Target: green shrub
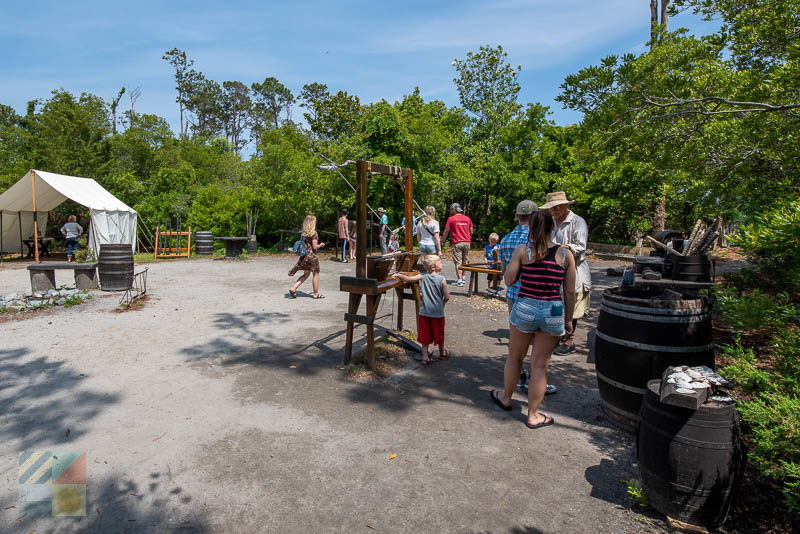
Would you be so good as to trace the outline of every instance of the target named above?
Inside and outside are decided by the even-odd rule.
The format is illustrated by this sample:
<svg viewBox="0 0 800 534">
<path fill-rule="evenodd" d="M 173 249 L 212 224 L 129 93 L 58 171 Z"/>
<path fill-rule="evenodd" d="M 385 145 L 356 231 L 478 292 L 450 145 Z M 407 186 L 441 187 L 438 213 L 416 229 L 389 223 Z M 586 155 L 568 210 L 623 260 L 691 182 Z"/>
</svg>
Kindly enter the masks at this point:
<svg viewBox="0 0 800 534">
<path fill-rule="evenodd" d="M 737 403 L 745 432 L 752 442 L 749 457 L 752 464 L 781 488 L 789 510 L 800 514 L 800 324 L 800 201 L 795 200 L 781 205 L 757 218 L 753 223 L 743 226 L 740 235 L 734 239 L 757 268 L 727 277 L 728 284 L 714 291 L 723 322 L 739 335 L 734 344 L 720 348 L 729 364 L 721 372 L 735 381 L 739 390 L 747 396 Z"/>
<path fill-rule="evenodd" d="M 71 307 L 83 303 L 84 301 L 83 299 L 76 295 L 73 295 L 66 297 L 64 302 L 63 305 L 65 307 Z"/>
<path fill-rule="evenodd" d="M 765 393 L 753 400 L 739 403 L 739 411 L 753 442 L 750 459 L 758 469 L 781 485 L 789 508 L 800 513 L 800 496 L 797 492 L 800 487 L 800 397 L 776 393 Z"/>
</svg>

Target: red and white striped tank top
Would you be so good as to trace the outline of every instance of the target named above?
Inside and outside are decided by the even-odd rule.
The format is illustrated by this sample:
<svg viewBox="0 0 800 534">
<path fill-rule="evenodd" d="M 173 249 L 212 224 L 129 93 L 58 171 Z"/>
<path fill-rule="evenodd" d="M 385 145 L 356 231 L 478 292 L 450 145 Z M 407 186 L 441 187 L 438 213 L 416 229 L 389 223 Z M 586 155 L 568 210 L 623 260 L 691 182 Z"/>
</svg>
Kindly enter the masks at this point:
<svg viewBox="0 0 800 534">
<path fill-rule="evenodd" d="M 562 300 L 560 290 L 565 277 L 566 269 L 560 265 L 555 259 L 556 252 L 560 247 L 556 245 L 550 248 L 546 257 L 538 263 L 523 264 L 521 268 L 519 296 L 548 301 Z"/>
</svg>

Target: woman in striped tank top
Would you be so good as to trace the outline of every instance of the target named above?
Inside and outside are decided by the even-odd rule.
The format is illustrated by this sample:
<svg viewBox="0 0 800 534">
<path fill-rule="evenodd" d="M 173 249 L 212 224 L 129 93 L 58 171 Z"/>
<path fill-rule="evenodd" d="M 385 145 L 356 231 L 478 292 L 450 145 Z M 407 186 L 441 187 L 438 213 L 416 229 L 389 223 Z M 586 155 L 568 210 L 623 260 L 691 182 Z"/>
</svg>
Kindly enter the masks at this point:
<svg viewBox="0 0 800 534">
<path fill-rule="evenodd" d="M 553 218 L 543 211 L 537 211 L 530 216 L 528 244 L 517 246 L 507 267 L 504 277 L 507 288 L 520 280 L 519 298 L 515 303 L 510 316 L 510 336 L 509 351 L 504 370 L 504 389 L 490 392 L 493 401 L 506 411 L 512 410 L 511 398 L 520 375 L 524 358 L 533 337 L 533 348 L 531 366 L 531 378 L 528 390 L 528 411 L 527 426 L 534 429 L 553 424 L 553 418 L 538 411 L 544 396 L 547 382 L 547 369 L 552 352 L 562 335 L 572 329 L 572 319 L 575 303 L 575 262 L 570 249 L 553 244 L 550 238 L 554 225 Z"/>
</svg>

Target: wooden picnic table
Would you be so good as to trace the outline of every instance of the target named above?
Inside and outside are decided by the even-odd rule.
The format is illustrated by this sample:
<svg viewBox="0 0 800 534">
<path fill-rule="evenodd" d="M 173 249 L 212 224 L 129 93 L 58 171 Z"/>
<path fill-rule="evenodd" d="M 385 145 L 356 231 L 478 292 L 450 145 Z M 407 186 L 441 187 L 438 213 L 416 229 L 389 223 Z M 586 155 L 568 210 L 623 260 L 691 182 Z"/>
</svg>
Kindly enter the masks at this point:
<svg viewBox="0 0 800 534">
<path fill-rule="evenodd" d="M 478 293 L 479 274 L 498 275 L 502 278 L 503 272 L 501 269 L 493 269 L 488 267 L 489 263 L 471 263 L 469 264 L 463 264 L 459 266 L 459 269 L 470 272 L 470 279 L 468 285 L 468 296 L 472 296 L 473 292 Z"/>
<path fill-rule="evenodd" d="M 249 237 L 215 237 L 214 240 L 221 240 L 225 242 L 226 250 L 225 258 L 231 259 L 232 258 L 236 258 L 242 254 L 244 246 L 249 239 Z"/>
<path fill-rule="evenodd" d="M 51 247 L 54 243 L 55 240 L 52 238 L 45 238 L 39 237 L 39 243 L 42 255 L 47 256 L 52 256 Z M 32 258 L 34 255 L 34 238 L 24 239 L 23 242 L 28 249 L 27 254 L 27 258 Z"/>
</svg>

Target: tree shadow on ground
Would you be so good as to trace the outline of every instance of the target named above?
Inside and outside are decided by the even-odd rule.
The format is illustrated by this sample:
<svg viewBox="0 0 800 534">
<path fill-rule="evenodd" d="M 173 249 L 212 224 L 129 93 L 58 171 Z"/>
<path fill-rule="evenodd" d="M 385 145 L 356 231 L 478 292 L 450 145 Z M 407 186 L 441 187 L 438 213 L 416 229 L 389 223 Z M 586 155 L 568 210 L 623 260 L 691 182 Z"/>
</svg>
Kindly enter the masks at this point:
<svg viewBox="0 0 800 534">
<path fill-rule="evenodd" d="M 106 406 L 119 401 L 119 395 L 85 389 L 81 382 L 89 377 L 72 369 L 62 361 L 43 356 L 29 359 L 29 350 L 25 348 L 0 350 L 0 413 L 3 417 L 0 427 L 0 440 L 9 443 L 17 442 L 20 451 L 45 445 L 49 447 L 68 442 L 85 434 L 91 420 L 101 413 Z"/>
<path fill-rule="evenodd" d="M 94 534 L 118 533 L 165 533 L 176 534 L 203 533 L 211 531 L 208 518 L 205 512 L 197 510 L 197 506 L 192 504 L 192 498 L 179 486 L 172 481 L 170 473 L 150 473 L 147 484 L 138 484 L 124 476 L 107 477 L 95 483 L 91 478 L 91 462 L 88 467 L 86 517 L 33 517 L 25 515 L 14 517 L 4 516 L 2 520 L 16 531 L 25 532 L 78 532 Z M 2 509 L 13 505 L 3 502 Z M 18 511 L 9 508 L 6 513 Z"/>
</svg>

